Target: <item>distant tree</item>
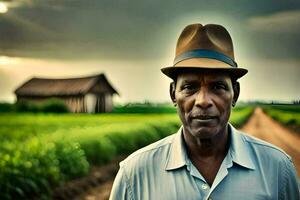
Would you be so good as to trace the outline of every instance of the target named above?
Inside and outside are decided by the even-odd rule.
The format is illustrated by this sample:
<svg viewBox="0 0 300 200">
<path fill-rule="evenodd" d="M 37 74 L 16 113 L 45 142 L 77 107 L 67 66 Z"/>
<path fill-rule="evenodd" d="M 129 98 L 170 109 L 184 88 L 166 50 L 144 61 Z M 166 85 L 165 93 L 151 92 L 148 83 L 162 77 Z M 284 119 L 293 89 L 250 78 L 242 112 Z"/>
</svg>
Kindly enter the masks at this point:
<svg viewBox="0 0 300 200">
<path fill-rule="evenodd" d="M 62 100 L 58 99 L 51 99 L 47 101 L 40 106 L 40 110 L 41 112 L 50 113 L 65 113 L 69 112 L 69 110 L 65 103 Z"/>
<path fill-rule="evenodd" d="M 39 112 L 50 113 L 65 113 L 69 112 L 69 110 L 68 108 L 62 100 L 53 98 L 42 103 L 35 103 L 28 101 L 21 101 L 17 103 L 16 103 L 15 107 L 17 112 L 30 112 L 35 113 Z"/>
<path fill-rule="evenodd" d="M 14 104 L 2 102 L 1 104 L 0 102 L 0 112 L 13 112 L 14 110 Z"/>
</svg>

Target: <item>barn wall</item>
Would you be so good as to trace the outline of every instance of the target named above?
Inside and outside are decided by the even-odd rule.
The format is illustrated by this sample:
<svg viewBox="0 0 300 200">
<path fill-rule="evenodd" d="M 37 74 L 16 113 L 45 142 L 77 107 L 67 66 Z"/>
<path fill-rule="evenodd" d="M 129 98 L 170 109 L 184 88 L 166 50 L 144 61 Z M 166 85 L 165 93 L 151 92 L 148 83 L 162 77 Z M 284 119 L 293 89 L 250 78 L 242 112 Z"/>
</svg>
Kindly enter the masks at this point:
<svg viewBox="0 0 300 200">
<path fill-rule="evenodd" d="M 88 113 L 95 113 L 96 106 L 97 100 L 97 96 L 94 94 L 88 93 L 90 94 L 85 95 L 84 99 L 85 103 L 86 111 Z"/>
<path fill-rule="evenodd" d="M 112 89 L 110 85 L 105 81 L 101 81 L 100 79 L 91 89 L 90 92 L 96 95 L 97 96 L 96 105 L 96 112 L 111 112 L 113 109 L 113 105 L 112 96 L 115 91 L 113 90 Z"/>
<path fill-rule="evenodd" d="M 111 112 L 113 109 L 113 107 L 112 94 L 108 94 L 110 93 L 106 94 L 105 95 L 105 103 L 106 101 L 105 106 L 105 112 Z"/>
<path fill-rule="evenodd" d="M 84 97 L 82 96 L 72 96 L 74 97 L 61 98 L 63 99 L 70 110 L 71 112 L 78 113 L 86 112 L 86 107 L 84 103 Z"/>
<path fill-rule="evenodd" d="M 113 108 L 112 94 L 108 93 L 100 93 L 96 94 L 90 93 L 84 97 L 84 101 L 86 110 L 86 112 L 91 113 L 99 113 L 110 112 L 114 109 Z"/>
</svg>

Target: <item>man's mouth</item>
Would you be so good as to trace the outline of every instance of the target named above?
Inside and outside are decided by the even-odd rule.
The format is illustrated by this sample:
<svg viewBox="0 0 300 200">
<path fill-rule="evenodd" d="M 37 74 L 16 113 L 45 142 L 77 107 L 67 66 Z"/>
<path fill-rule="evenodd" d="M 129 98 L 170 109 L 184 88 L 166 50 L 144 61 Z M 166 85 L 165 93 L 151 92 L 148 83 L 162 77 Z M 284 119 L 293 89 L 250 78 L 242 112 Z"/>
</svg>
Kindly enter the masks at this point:
<svg viewBox="0 0 300 200">
<path fill-rule="evenodd" d="M 192 120 L 198 121 L 199 122 L 203 122 L 208 123 L 206 122 L 211 122 L 216 119 L 217 119 L 217 116 L 211 115 L 195 115 L 197 116 L 192 116 Z"/>
</svg>

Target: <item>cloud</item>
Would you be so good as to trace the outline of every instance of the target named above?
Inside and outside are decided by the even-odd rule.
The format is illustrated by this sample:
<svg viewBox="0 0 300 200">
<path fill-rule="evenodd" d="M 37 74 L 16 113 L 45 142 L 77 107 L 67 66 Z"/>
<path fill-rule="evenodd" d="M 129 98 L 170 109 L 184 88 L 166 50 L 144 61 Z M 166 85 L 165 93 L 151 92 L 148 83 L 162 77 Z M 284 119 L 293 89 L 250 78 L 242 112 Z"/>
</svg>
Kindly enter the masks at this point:
<svg viewBox="0 0 300 200">
<path fill-rule="evenodd" d="M 250 29 L 255 30 L 253 31 L 265 32 L 286 33 L 299 33 L 300 31 L 300 10 L 295 10 L 291 11 L 286 11 L 274 13 L 270 15 L 261 16 L 257 16 L 251 17 L 248 21 L 249 26 L 250 24 Z"/>
<path fill-rule="evenodd" d="M 136 0 L 126 1 L 122 0 L 110 1 L 89 0 L 85 1 L 79 0 L 5 0 L 12 6 L 5 15 L 0 16 L 0 55 L 40 58 L 71 59 L 117 59 L 128 60 L 164 58 L 167 51 L 174 51 L 174 46 L 179 32 L 186 24 L 196 22 L 206 23 L 206 22 L 223 24 L 227 27 L 238 27 L 231 30 L 237 30 L 236 35 L 240 35 L 244 38 L 248 37 L 248 32 L 244 34 L 238 31 L 243 30 L 240 26 L 250 16 L 260 16 L 256 13 L 268 13 L 272 10 L 285 9 L 290 9 L 291 5 L 285 2 L 273 2 L 273 0 L 260 1 L 250 2 L 246 0 L 242 0 L 237 3 L 233 0 L 229 0 L 224 6 L 220 7 L 217 0 L 212 0 L 210 4 L 203 0 L 187 0 L 183 2 L 175 2 L 171 0 L 159 1 Z M 300 9 L 300 4 L 295 1 L 292 7 Z"/>
<path fill-rule="evenodd" d="M 249 40 L 249 44 L 246 49 L 252 49 L 252 56 L 256 57 L 274 59 L 292 59 L 299 58 L 300 52 L 299 44 L 300 42 L 299 33 L 300 35 L 300 9 L 295 10 L 287 10 L 279 12 L 273 12 L 267 15 L 255 15 L 247 19 L 247 36 Z"/>
</svg>

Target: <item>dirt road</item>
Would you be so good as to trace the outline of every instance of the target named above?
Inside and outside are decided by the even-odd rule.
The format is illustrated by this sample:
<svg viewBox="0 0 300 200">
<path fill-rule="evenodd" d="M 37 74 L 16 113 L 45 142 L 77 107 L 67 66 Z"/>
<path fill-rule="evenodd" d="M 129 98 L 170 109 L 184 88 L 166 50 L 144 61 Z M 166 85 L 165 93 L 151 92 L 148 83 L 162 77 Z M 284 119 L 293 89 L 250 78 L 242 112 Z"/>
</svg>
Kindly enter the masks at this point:
<svg viewBox="0 0 300 200">
<path fill-rule="evenodd" d="M 275 145 L 282 149 L 292 157 L 293 161 L 298 173 L 298 177 L 300 177 L 300 138 L 298 134 L 284 127 L 275 121 L 264 113 L 261 108 L 256 108 L 253 115 L 250 118 L 248 122 L 241 130 L 249 134 L 266 141 Z"/>
<path fill-rule="evenodd" d="M 113 182 L 113 178 L 112 178 L 106 182 L 105 183 L 98 186 L 89 190 L 88 192 L 74 199 L 75 200 L 107 200 L 109 199 L 110 191 L 112 187 Z"/>
<path fill-rule="evenodd" d="M 253 114 L 248 121 L 241 130 L 249 134 L 266 141 L 275 145 L 279 147 L 289 154 L 292 158 L 297 170 L 298 176 L 300 178 L 300 138 L 298 134 L 284 127 L 277 122 L 272 119 L 264 113 L 261 108 L 256 108 Z M 108 199 L 110 190 L 112 186 L 113 181 L 113 177 L 108 180 L 103 184 L 89 190 L 89 191 L 75 200 L 104 200 Z"/>
</svg>

